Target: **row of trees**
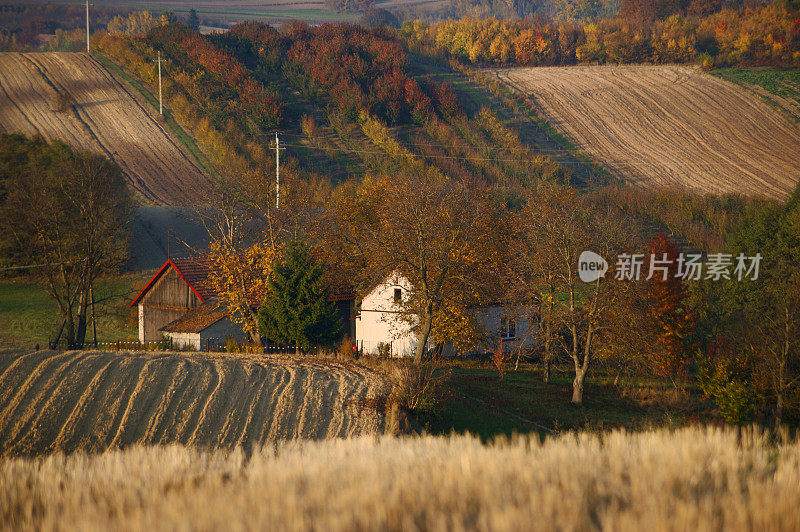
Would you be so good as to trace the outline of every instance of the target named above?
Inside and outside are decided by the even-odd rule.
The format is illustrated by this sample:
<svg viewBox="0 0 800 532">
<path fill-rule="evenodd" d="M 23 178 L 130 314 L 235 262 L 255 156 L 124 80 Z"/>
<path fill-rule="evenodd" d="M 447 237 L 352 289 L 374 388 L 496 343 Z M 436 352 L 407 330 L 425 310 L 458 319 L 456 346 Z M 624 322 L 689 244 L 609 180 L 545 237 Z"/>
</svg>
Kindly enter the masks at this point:
<svg viewBox="0 0 800 532">
<path fill-rule="evenodd" d="M 800 65 L 800 10 L 777 3 L 746 10 L 725 9 L 699 18 L 686 18 L 678 14 L 654 21 L 644 19 L 612 18 L 578 24 L 567 22 L 553 22 L 537 19 L 502 21 L 495 19 L 462 19 L 429 24 L 421 22 L 406 22 L 400 32 L 410 45 L 433 55 L 453 57 L 475 63 L 485 62 L 531 66 L 585 63 L 664 63 L 700 61 L 705 67 L 755 63 Z"/>
<path fill-rule="evenodd" d="M 264 67 L 294 85 L 307 95 L 313 97 L 317 90 L 323 91 L 326 99 L 354 118 L 362 110 L 395 124 L 411 120 L 424 121 L 436 115 L 456 114 L 461 111 L 457 101 L 447 85 L 428 81 L 419 82 L 411 76 L 408 57 L 397 40 L 384 29 L 367 29 L 359 26 L 342 24 L 313 27 L 294 25 L 282 34 L 264 23 L 248 22 L 235 26 L 220 42 L 234 50 L 243 58 L 257 58 Z"/>
</svg>

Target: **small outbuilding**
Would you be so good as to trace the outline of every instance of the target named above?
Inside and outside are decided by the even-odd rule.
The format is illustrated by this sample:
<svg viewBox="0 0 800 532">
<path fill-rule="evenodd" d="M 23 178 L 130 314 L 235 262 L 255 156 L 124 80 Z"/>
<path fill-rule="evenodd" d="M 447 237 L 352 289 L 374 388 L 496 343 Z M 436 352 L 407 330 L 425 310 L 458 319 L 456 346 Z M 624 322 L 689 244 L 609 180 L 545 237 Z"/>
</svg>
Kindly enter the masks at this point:
<svg viewBox="0 0 800 532">
<path fill-rule="evenodd" d="M 210 261 L 203 258 L 168 259 L 139 293 L 129 306 L 138 306 L 139 322 L 139 340 L 143 343 L 157 342 L 165 336 L 170 338 L 175 347 L 191 347 L 199 350 L 216 349 L 224 345 L 226 338 L 230 337 L 240 341 L 246 338 L 242 328 L 230 320 L 226 308 L 219 300 L 209 281 L 211 269 Z M 215 343 L 211 345 L 212 338 Z"/>
</svg>

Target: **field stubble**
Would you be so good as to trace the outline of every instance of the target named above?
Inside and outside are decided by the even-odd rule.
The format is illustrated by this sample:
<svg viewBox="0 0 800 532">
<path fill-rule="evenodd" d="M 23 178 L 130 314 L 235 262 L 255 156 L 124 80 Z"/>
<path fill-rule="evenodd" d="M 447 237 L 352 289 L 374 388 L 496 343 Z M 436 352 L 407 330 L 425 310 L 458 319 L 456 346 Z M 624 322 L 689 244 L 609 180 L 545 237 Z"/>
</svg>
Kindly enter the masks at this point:
<svg viewBox="0 0 800 532">
<path fill-rule="evenodd" d="M 177 206 L 202 201 L 213 184 L 196 163 L 172 137 L 160 117 L 137 99 L 129 89 L 92 57 L 82 53 L 24 53 L 0 52 L 0 130 L 9 133 L 19 132 L 29 136 L 40 135 L 47 141 L 60 140 L 76 148 L 104 153 L 120 164 L 132 188 L 145 200 L 156 204 Z"/>
<path fill-rule="evenodd" d="M 797 530 L 800 525 L 800 445 L 796 440 L 773 446 L 759 431 L 693 427 L 671 432 L 663 430 L 642 433 L 566 434 L 539 442 L 538 438 L 519 437 L 486 445 L 473 436 L 429 437 L 362 437 L 346 440 L 282 442 L 248 454 L 237 448 L 234 452 L 204 451 L 176 446 L 127 449 L 95 455 L 52 456 L 38 460 L 11 459 L 0 464 L 0 526 L 19 529 L 169 529 L 422 530 Z"/>
<path fill-rule="evenodd" d="M 492 71 L 499 79 L 526 96 L 532 97 L 538 109 L 551 124 L 608 169 L 630 182 L 645 186 L 681 186 L 709 193 L 735 193 L 786 199 L 800 179 L 800 160 L 796 156 L 800 143 L 800 126 L 751 91 L 691 67 L 642 65 L 517 68 Z"/>
</svg>

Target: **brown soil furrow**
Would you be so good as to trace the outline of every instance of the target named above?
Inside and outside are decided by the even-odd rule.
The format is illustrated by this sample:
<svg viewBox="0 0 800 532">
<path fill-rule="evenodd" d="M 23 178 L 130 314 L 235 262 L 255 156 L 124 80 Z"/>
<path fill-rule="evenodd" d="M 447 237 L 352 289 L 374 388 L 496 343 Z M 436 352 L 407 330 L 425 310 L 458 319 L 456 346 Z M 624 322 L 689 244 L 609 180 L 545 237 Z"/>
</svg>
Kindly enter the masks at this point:
<svg viewBox="0 0 800 532">
<path fill-rule="evenodd" d="M 177 408 L 179 413 L 176 417 L 174 425 L 167 431 L 172 440 L 187 444 L 196 427 L 198 420 L 202 412 L 202 402 L 216 385 L 214 366 L 213 362 L 189 359 L 192 380 L 186 384 L 185 392 L 181 398 Z"/>
<path fill-rule="evenodd" d="M 187 425 L 187 429 L 192 432 L 189 436 L 182 440 L 183 443 L 195 443 L 199 428 L 205 421 L 210 404 L 214 397 L 219 392 L 222 381 L 222 376 L 216 361 L 212 361 L 204 366 L 210 371 L 211 379 L 206 393 L 200 396 L 195 404 L 194 414 L 192 415 L 193 421 Z"/>
<path fill-rule="evenodd" d="M 94 444 L 94 449 L 87 447 L 91 450 L 97 450 L 103 448 L 105 439 L 102 435 L 102 426 L 92 422 L 94 412 L 99 408 L 103 408 L 102 397 L 102 390 L 110 386 L 114 380 L 109 371 L 123 363 L 121 359 L 114 357 L 98 356 L 93 366 L 84 379 L 79 379 L 76 371 L 74 394 L 64 394 L 58 398 L 59 409 L 65 411 L 70 408 L 70 413 L 63 416 L 56 410 L 47 413 L 47 417 L 41 419 L 61 419 L 65 420 L 60 425 L 52 423 L 42 424 L 43 432 L 39 439 L 52 443 L 47 450 L 52 451 L 59 450 L 70 452 L 77 448 L 80 442 L 89 442 Z M 51 437 L 47 432 L 53 433 Z"/>
<path fill-rule="evenodd" d="M 19 353 L 9 354 L 7 358 L 4 356 L 4 362 L 10 362 L 0 375 L 0 412 L 2 412 L 3 407 L 14 393 L 18 390 L 24 380 L 30 375 L 33 370 L 44 358 L 49 357 L 51 353 L 47 351 L 40 351 L 31 353 Z M 20 366 L 25 366 L 23 370 Z"/>
<path fill-rule="evenodd" d="M 542 115 L 581 150 L 589 154 L 620 177 L 645 186 L 680 185 L 712 193 L 740 193 L 778 198 L 786 198 L 800 179 L 800 160 L 795 155 L 800 145 L 800 128 L 780 112 L 770 107 L 759 97 L 737 86 L 692 68 L 679 66 L 591 66 L 506 69 L 494 71 L 498 78 L 534 100 Z"/>
<path fill-rule="evenodd" d="M 281 439 L 342 437 L 383 431 L 383 415 L 371 410 L 360 411 L 355 405 L 356 399 L 379 396 L 386 386 L 381 378 L 361 368 L 332 364 L 297 362 L 287 358 L 185 354 L 74 352 L 35 352 L 0 353 L 5 370 L 0 375 L 0 385 L 19 384 L 16 393 L 6 395 L 0 416 L 0 456 L 40 455 L 55 452 L 99 452 L 108 448 L 135 445 L 180 443 L 230 449 L 241 445 L 249 452 L 260 444 Z"/>
<path fill-rule="evenodd" d="M 229 425 L 229 418 L 235 418 L 239 416 L 237 400 L 244 388 L 246 379 L 246 374 L 240 361 L 232 361 L 228 363 L 218 363 L 220 378 L 220 385 L 215 393 L 210 396 L 198 425 L 198 429 L 193 438 L 193 444 L 220 446 L 224 439 Z"/>
<path fill-rule="evenodd" d="M 48 140 L 59 139 L 77 148 L 102 151 L 120 164 L 132 187 L 147 200 L 154 203 L 178 206 L 202 202 L 213 184 L 180 144 L 174 139 L 160 116 L 137 98 L 124 83 L 117 79 L 91 56 L 79 53 L 23 53 L 0 53 L 0 124 L 5 131 L 19 131 L 29 135 L 38 133 Z M 69 95 L 74 102 L 70 112 L 56 112 L 52 109 L 57 94 Z"/>
<path fill-rule="evenodd" d="M 255 443 L 259 441 L 261 433 L 264 429 L 265 421 L 263 417 L 265 406 L 264 404 L 269 395 L 270 377 L 277 372 L 269 372 L 262 366 L 258 365 L 252 369 L 250 387 L 251 395 L 247 413 L 243 418 L 241 429 L 236 430 L 239 434 L 238 440 L 232 443 L 237 446 L 242 446 L 247 449 L 251 449 Z"/>
<path fill-rule="evenodd" d="M 172 378 L 175 371 L 182 362 L 176 358 L 157 358 L 147 365 L 140 376 L 141 387 L 137 388 L 137 393 L 132 399 L 127 415 L 120 427 L 119 435 L 115 442 L 118 446 L 125 446 L 135 443 L 143 442 L 154 414 L 157 410 L 163 399 L 162 395 Z"/>
<path fill-rule="evenodd" d="M 107 447 L 118 447 L 122 430 L 131 414 L 133 404 L 141 390 L 144 380 L 142 376 L 145 372 L 148 364 L 152 363 L 152 360 L 148 360 L 141 358 L 136 358 L 131 364 L 132 367 L 135 362 L 138 368 L 135 372 L 130 370 L 126 372 L 128 383 L 121 392 L 120 405 L 112 424 L 107 441 Z M 121 406 L 124 402 L 124 408 Z"/>
<path fill-rule="evenodd" d="M 307 368 L 290 367 L 286 369 L 287 379 L 284 386 L 280 389 L 274 389 L 270 400 L 272 412 L 268 431 L 266 435 L 267 440 L 272 441 L 283 439 L 293 439 L 299 430 L 299 421 L 296 410 L 293 406 L 299 398 L 301 402 L 303 397 L 297 398 L 301 391 L 302 383 L 306 376 Z"/>
<path fill-rule="evenodd" d="M 71 409 L 71 405 L 75 404 L 85 388 L 86 384 L 107 362 L 99 357 L 73 352 L 71 360 L 54 373 L 49 382 L 41 386 L 40 393 L 31 397 L 24 411 L 17 415 L 17 422 L 9 435 L 8 453 L 27 454 L 43 451 L 38 446 L 39 442 L 52 441 L 58 432 L 51 420 L 65 420 Z"/>
<path fill-rule="evenodd" d="M 76 359 L 69 353 L 56 353 L 51 356 L 42 358 L 40 362 L 31 372 L 18 389 L 14 396 L 0 413 L 0 444 L 7 444 L 12 439 L 14 428 L 19 426 L 32 412 L 26 412 L 31 402 L 35 402 L 37 396 L 41 395 L 42 388 L 54 380 L 62 374 L 66 366 L 74 365 Z"/>
<path fill-rule="evenodd" d="M 243 369 L 246 375 L 243 385 L 234 403 L 235 407 L 231 408 L 225 421 L 225 425 L 222 431 L 222 438 L 219 445 L 232 448 L 241 443 L 244 437 L 247 424 L 252 418 L 252 412 L 264 385 L 265 370 L 261 366 L 249 363 L 243 363 Z"/>
<path fill-rule="evenodd" d="M 274 395 L 286 387 L 291 380 L 291 373 L 286 366 L 276 368 L 271 371 L 267 371 L 264 384 L 256 406 L 253 411 L 253 415 L 246 428 L 247 440 L 253 444 L 258 445 L 263 445 L 268 439 L 273 424 L 275 420 L 274 416 L 276 405 L 273 399 Z"/>
<path fill-rule="evenodd" d="M 151 417 L 146 434 L 143 439 L 147 443 L 165 443 L 164 436 L 166 431 L 175 424 L 175 419 L 178 414 L 177 409 L 181 398 L 187 387 L 187 382 L 190 378 L 190 371 L 189 364 L 185 361 L 181 361 L 168 387 L 161 392 L 163 397 L 159 406 Z"/>
</svg>

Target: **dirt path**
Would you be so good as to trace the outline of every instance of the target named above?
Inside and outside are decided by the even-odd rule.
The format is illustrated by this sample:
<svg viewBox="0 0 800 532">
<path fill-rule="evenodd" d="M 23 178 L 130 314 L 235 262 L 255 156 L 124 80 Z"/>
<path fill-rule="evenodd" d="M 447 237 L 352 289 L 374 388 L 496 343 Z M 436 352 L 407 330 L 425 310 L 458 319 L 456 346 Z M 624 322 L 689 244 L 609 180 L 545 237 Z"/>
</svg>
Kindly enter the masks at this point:
<svg viewBox="0 0 800 532">
<path fill-rule="evenodd" d="M 125 84 L 117 79 L 92 57 L 82 53 L 0 53 L 0 130 L 41 136 L 49 141 L 61 140 L 77 148 L 103 153 L 119 163 L 133 189 L 145 200 L 154 204 L 181 206 L 200 201 L 211 186 L 211 181 L 185 152 L 182 146 L 173 139 L 160 117 L 137 99 Z"/>
<path fill-rule="evenodd" d="M 0 376 L 0 456 L 36 455 L 58 451 L 95 451 L 138 444 L 163 444 L 172 443 L 229 448 L 239 445 L 250 447 L 281 439 L 341 437 L 383 432 L 384 414 L 357 406 L 358 400 L 387 395 L 389 390 L 383 378 L 362 368 L 327 364 L 301 363 L 278 358 L 196 354 L 155 354 L 84 352 L 51 352 L 25 353 L 6 351 L 0 353 L 0 366 L 6 368 Z"/>
<path fill-rule="evenodd" d="M 677 185 L 713 193 L 736 193 L 786 199 L 800 179 L 800 127 L 751 92 L 694 68 L 677 66 L 581 66 L 502 69 L 493 71 L 498 78 L 531 98 L 550 123 L 573 141 L 579 149 L 591 155 L 610 170 L 624 179 L 644 186 Z"/>
</svg>

